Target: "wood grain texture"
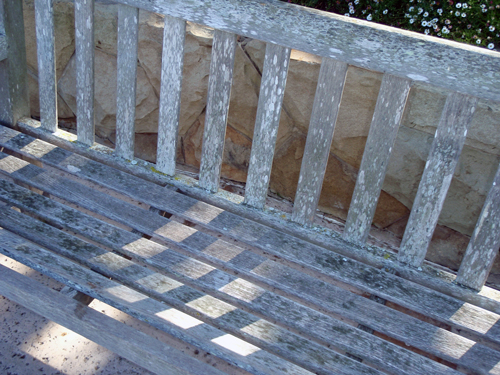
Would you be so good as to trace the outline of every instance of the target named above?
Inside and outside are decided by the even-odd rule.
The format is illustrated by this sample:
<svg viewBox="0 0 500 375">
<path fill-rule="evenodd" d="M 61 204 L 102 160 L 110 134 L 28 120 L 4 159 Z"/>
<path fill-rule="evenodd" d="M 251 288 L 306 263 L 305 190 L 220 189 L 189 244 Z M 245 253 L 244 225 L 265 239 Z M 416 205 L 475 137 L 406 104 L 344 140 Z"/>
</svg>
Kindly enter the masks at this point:
<svg viewBox="0 0 500 375">
<path fill-rule="evenodd" d="M 70 151 L 118 170 L 135 176 L 145 181 L 161 186 L 167 189 L 176 189 L 187 196 L 227 211 L 240 217 L 260 224 L 341 255 L 380 269 L 389 268 L 395 271 L 401 278 L 423 286 L 430 289 L 495 313 L 500 313 L 500 292 L 487 286 L 483 287 L 481 294 L 451 282 L 456 276 L 430 263 L 424 263 L 421 271 L 398 262 L 392 257 L 386 259 L 381 249 L 374 247 L 360 247 L 341 241 L 337 237 L 316 232 L 292 222 L 283 220 L 263 211 L 249 209 L 236 200 L 228 199 L 226 194 L 222 195 L 213 194 L 198 188 L 192 179 L 187 178 L 177 179 L 152 171 L 153 164 L 148 164 L 144 169 L 120 159 L 112 156 L 113 149 L 100 145 L 98 149 L 84 147 L 72 141 L 76 141 L 76 136 L 62 130 L 58 130 L 58 136 L 41 130 L 39 121 L 25 118 L 18 122 L 18 126 L 32 142 L 47 145 L 45 141 L 52 142 L 50 147 L 59 146 Z M 0 139 L 5 142 L 18 137 L 19 133 L 14 130 L 0 127 Z M 35 140 L 31 136 L 44 140 Z M 228 197 L 234 198 L 233 194 Z"/>
<path fill-rule="evenodd" d="M 129 360 L 157 374 L 163 374 L 167 367 L 172 375 L 204 374 L 221 375 L 220 371 L 207 364 L 202 363 L 146 334 L 124 324 L 78 302 L 72 298 L 46 287 L 27 277 L 0 265 L 0 290 L 2 295 L 46 318 L 64 326 Z"/>
<path fill-rule="evenodd" d="M 109 252 L 7 208 L 1 208 L 0 223 L 7 229 L 78 263 L 86 266 L 131 288 L 144 295 L 148 300 L 155 299 L 164 303 L 162 309 L 154 312 L 161 317 L 160 312 L 172 307 L 189 315 L 256 346 L 250 353 L 262 352 L 259 348 L 275 353 L 305 369 L 295 368 L 286 369 L 288 363 L 263 351 L 260 362 L 274 360 L 275 364 L 267 363 L 267 373 L 271 374 L 285 367 L 284 373 L 308 374 L 317 371 L 327 374 L 347 374 L 351 375 L 364 374 L 380 374 L 382 373 L 345 357 L 261 318 L 195 289 L 166 275 L 155 272 L 113 253 Z M 151 242 L 139 240 L 125 245 L 130 249 L 142 248 L 142 252 L 148 256 L 162 258 L 162 248 Z M 200 277 L 206 275 L 205 270 L 194 268 L 188 271 Z M 189 268 L 189 260 L 181 263 L 177 260 L 176 267 L 181 270 Z M 137 302 L 138 296 L 131 295 L 126 301 Z M 220 335 L 211 339 L 216 344 Z M 108 294 L 117 293 L 108 287 Z M 250 362 L 258 362 L 256 355 Z M 232 281 L 225 278 L 224 282 Z M 258 367 L 263 367 L 261 362 Z"/>
<path fill-rule="evenodd" d="M 349 210 L 343 235 L 344 239 L 356 243 L 365 243 L 369 233 L 384 180 L 388 163 L 397 134 L 410 88 L 409 80 L 385 74 L 383 78 L 370 128 L 367 141 Z"/>
<path fill-rule="evenodd" d="M 485 283 L 498 252 L 500 245 L 500 167 L 499 167 L 483 207 L 475 228 L 460 266 L 457 277 L 456 282 L 476 290 L 480 290 Z"/>
<path fill-rule="evenodd" d="M 4 0 L 0 6 L 3 6 L 3 18 L 8 47 L 8 57 L 7 61 L 9 89 L 9 104 L 4 107 L 4 115 L 7 123 L 14 124 L 21 118 L 25 116 L 30 116 L 29 98 L 28 89 L 24 24 L 23 17 L 22 0 Z"/>
<path fill-rule="evenodd" d="M 95 126 L 94 119 L 94 0 L 75 0 L 75 43 L 76 65 L 77 87 L 77 127 L 78 141 L 89 146 L 93 145 L 94 141 Z"/>
<path fill-rule="evenodd" d="M 271 172 L 276 141 L 289 64 L 291 49 L 269 43 L 267 44 L 262 77 L 251 154 L 245 190 L 245 204 L 258 208 L 263 208 L 266 201 Z"/>
<path fill-rule="evenodd" d="M 398 258 L 401 262 L 417 267 L 421 265 L 424 259 L 435 228 L 463 146 L 477 103 L 477 98 L 457 93 L 452 93 L 448 95 L 421 180 L 399 251 Z"/>
<path fill-rule="evenodd" d="M 352 65 L 433 84 L 454 91 L 459 91 L 483 98 L 500 101 L 500 87 L 497 83 L 500 79 L 500 54 L 486 49 L 431 37 L 374 23 L 301 7 L 276 0 L 237 0 L 228 2 L 224 0 L 125 0 L 129 4 L 151 11 L 170 15 L 225 31 L 249 37 L 322 56 L 340 60 Z"/>
<path fill-rule="evenodd" d="M 0 61 L 0 124 L 9 125 L 13 123 L 12 116 L 12 111 L 10 103 L 9 73 L 9 67 L 8 60 L 4 59 L 5 60 Z"/>
<path fill-rule="evenodd" d="M 53 0 L 35 0 L 35 10 L 36 32 L 37 46 L 38 76 L 40 111 L 41 122 L 43 128 L 54 133 L 57 129 L 58 120 L 57 113 L 57 84 L 55 54 L 55 40 L 54 27 Z"/>
<path fill-rule="evenodd" d="M 347 71 L 347 64 L 327 58 L 323 58 L 320 70 L 304 153 L 302 161 L 299 179 L 293 207 L 292 220 L 300 224 L 310 224 L 316 212 L 327 164 L 335 126 Z"/>
<path fill-rule="evenodd" d="M 177 19 L 169 16 L 165 16 L 164 21 L 163 47 L 162 54 L 162 62 L 161 83 L 159 109 L 158 142 L 157 149 L 157 170 L 171 176 L 175 175 L 178 130 L 180 113 L 182 80 L 186 23 L 184 20 Z"/>
<path fill-rule="evenodd" d="M 223 152 L 232 81 L 235 53 L 236 39 L 236 35 L 222 31 L 216 30 L 214 34 L 207 98 L 206 116 L 205 120 L 200 171 L 199 186 L 212 192 L 217 192 L 219 185 L 220 173 L 222 165 Z"/>
<path fill-rule="evenodd" d="M 137 235 L 117 228 L 22 188 L 0 179 L 0 198 L 22 209 L 26 209 L 50 224 L 74 231 L 129 257 L 147 264 L 161 272 L 165 272 L 181 282 L 191 285 L 227 302 L 244 309 L 257 312 L 269 319 L 278 321 L 301 332 L 308 331 L 310 335 L 381 367 L 392 373 L 399 374 L 413 374 L 418 370 L 429 374 L 434 373 L 438 374 L 455 373 L 445 367 L 425 359 L 346 324 L 331 318 L 314 310 L 268 291 L 252 283 L 218 270 L 211 266 L 178 253 L 167 247 L 156 244 Z M 184 237 L 184 232 L 191 229 L 163 218 L 168 228 L 163 231 L 166 235 Z M 258 268 L 262 271 L 271 265 L 263 260 Z M 500 356 L 483 347 L 494 358 L 500 359 Z M 198 275 L 210 273 L 210 278 L 203 278 Z M 203 253 L 203 241 L 201 245 L 196 245 Z M 157 254 L 151 258 L 151 252 Z M 440 345 L 446 344 L 441 339 Z M 281 271 L 277 275 L 285 275 Z M 373 306 L 381 306 L 373 302 Z M 275 272 L 280 267 L 274 267 Z M 283 311 L 290 311 L 284 315 Z"/>
<path fill-rule="evenodd" d="M 143 180 L 94 162 L 60 149 L 54 150 L 53 146 L 45 144 L 52 151 L 48 152 L 43 143 L 38 143 L 29 137 L 21 138 L 15 137 L 2 144 L 10 148 L 15 144 L 21 145 L 27 156 L 31 153 L 41 155 L 39 160 L 48 165 L 63 169 L 84 178 L 168 212 L 172 212 L 184 219 L 197 223 L 226 236 L 258 248 L 291 264 L 302 266 L 336 280 L 344 282 L 447 324 L 470 337 L 496 347 L 500 348 L 500 328 L 495 323 L 499 320 L 499 316 L 472 305 L 429 289 L 337 254 L 331 251 L 246 219 L 153 184 L 146 184 Z M 14 177 L 20 179 L 24 174 L 31 183 L 43 183 L 46 173 L 40 173 L 34 166 L 26 167 L 27 163 L 16 159 L 8 158 L 0 161 L 0 168 L 6 171 L 10 170 L 15 173 Z M 87 198 L 89 192 L 83 192 L 77 196 L 80 203 Z M 50 180 L 48 187 L 61 184 Z M 79 191 L 73 186 L 67 190 L 74 192 Z M 68 167 L 77 166 L 77 170 Z"/>
<path fill-rule="evenodd" d="M 2 61 L 5 59 L 7 59 L 8 53 L 8 48 L 7 39 L 5 35 L 1 30 L 0 32 L 0 61 Z"/>
<path fill-rule="evenodd" d="M 116 154 L 121 157 L 131 160 L 134 156 L 135 132 L 136 87 L 137 78 L 138 25 L 139 9 L 120 4 L 118 8 L 117 57 L 117 101 L 116 124 Z"/>
</svg>

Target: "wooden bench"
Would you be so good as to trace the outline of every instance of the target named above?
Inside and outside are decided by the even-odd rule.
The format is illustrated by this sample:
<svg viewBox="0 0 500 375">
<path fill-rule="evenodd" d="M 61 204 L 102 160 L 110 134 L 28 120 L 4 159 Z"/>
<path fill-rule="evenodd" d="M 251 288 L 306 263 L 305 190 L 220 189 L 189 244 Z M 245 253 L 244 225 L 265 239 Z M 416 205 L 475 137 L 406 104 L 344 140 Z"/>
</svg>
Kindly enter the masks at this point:
<svg viewBox="0 0 500 375">
<path fill-rule="evenodd" d="M 457 276 L 424 260 L 478 97 L 500 101 L 500 54 L 447 43 L 274 1 L 234 0 L 119 0 L 117 145 L 115 151 L 94 143 L 93 99 L 93 0 L 75 0 L 78 89 L 77 136 L 57 129 L 52 1 L 36 0 L 39 77 L 41 122 L 29 118 L 21 0 L 3 0 L 0 39 L 0 118 L 0 129 L 0 252 L 78 291 L 77 299 L 50 289 L 0 264 L 0 294 L 93 340 L 155 373 L 187 374 L 500 374 L 500 292 L 483 286 L 500 245 L 500 170 L 496 176 Z M 398 255 L 365 245 L 387 166 L 412 80 L 431 82 L 450 90 Z M 311 225 L 317 206 L 348 64 L 385 72 L 345 228 L 341 236 Z M 323 57 L 296 198 L 290 220 L 265 208 L 270 174 L 291 47 Z M 218 190 L 235 47 L 236 34 L 262 39 L 267 45 L 250 165 L 244 199 Z M 175 154 L 180 102 L 185 19 L 215 28 L 201 167 L 198 180 L 176 173 Z M 138 8 L 165 14 L 165 23 L 157 164 L 133 159 Z M 87 306 L 82 294 L 102 301 L 165 333 L 165 341 L 115 320 Z"/>
</svg>

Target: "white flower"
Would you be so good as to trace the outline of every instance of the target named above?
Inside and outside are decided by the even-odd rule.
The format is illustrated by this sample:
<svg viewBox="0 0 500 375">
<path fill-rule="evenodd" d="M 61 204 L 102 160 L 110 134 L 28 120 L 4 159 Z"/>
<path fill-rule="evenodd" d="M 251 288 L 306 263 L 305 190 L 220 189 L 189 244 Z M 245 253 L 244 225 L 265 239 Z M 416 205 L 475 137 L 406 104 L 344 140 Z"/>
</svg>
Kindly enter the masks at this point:
<svg viewBox="0 0 500 375">
<path fill-rule="evenodd" d="M 355 5 L 359 4 L 359 0 L 354 0 L 354 4 L 357 4 Z"/>
<path fill-rule="evenodd" d="M 457 3 L 456 6 L 456 8 L 461 8 L 462 4 L 461 3 Z"/>
<path fill-rule="evenodd" d="M 480 6 L 481 8 L 485 8 L 487 6 L 485 4 L 481 4 Z"/>
<path fill-rule="evenodd" d="M 422 8 L 418 8 L 418 14 L 420 14 L 424 11 L 423 10 Z"/>
<path fill-rule="evenodd" d="M 427 21 L 422 21 L 421 25 L 424 27 L 427 27 L 428 25 Z"/>
<path fill-rule="evenodd" d="M 435 24 L 431 26 L 434 28 L 432 29 L 437 30 L 438 29 L 438 25 L 436 24 Z"/>
<path fill-rule="evenodd" d="M 345 13 L 344 16 L 349 17 L 350 17 L 349 13 Z"/>
<path fill-rule="evenodd" d="M 489 48 L 487 49 L 493 49 L 494 48 L 494 44 L 493 43 L 489 43 L 487 47 Z"/>
<path fill-rule="evenodd" d="M 460 16 L 460 12 L 458 11 L 456 11 L 455 14 L 455 16 L 459 17 Z"/>
<path fill-rule="evenodd" d="M 372 14 L 369 14 L 366 19 L 369 21 L 373 20 L 372 19 Z"/>
<path fill-rule="evenodd" d="M 434 18 L 432 21 L 433 23 L 437 23 L 439 21 L 438 18 Z"/>
<path fill-rule="evenodd" d="M 495 27 L 494 26 L 490 26 L 489 29 L 489 31 L 493 32 L 495 29 Z"/>
<path fill-rule="evenodd" d="M 349 11 L 350 14 L 354 14 L 355 11 L 354 8 L 350 8 Z"/>
<path fill-rule="evenodd" d="M 388 9 L 385 9 L 383 12 L 383 14 L 387 14 L 388 13 Z"/>
<path fill-rule="evenodd" d="M 414 8 L 412 5 L 409 9 L 409 12 L 411 12 L 415 9 Z"/>
<path fill-rule="evenodd" d="M 429 15 L 428 11 L 427 13 L 426 11 L 423 15 L 423 17 L 428 17 Z"/>
<path fill-rule="evenodd" d="M 449 29 L 445 27 L 442 28 L 442 33 L 444 34 L 448 34 L 449 33 Z"/>
<path fill-rule="evenodd" d="M 440 15 L 442 15 L 443 11 L 443 9 L 439 8 L 441 9 L 437 9 L 437 13 Z"/>
<path fill-rule="evenodd" d="M 481 44 L 481 39 L 477 39 L 476 42 L 476 44 Z"/>
<path fill-rule="evenodd" d="M 468 8 L 468 4 L 466 3 L 462 3 L 462 8 L 464 9 Z"/>
<path fill-rule="evenodd" d="M 466 13 L 462 13 L 461 15 L 464 19 L 466 17 Z"/>
<path fill-rule="evenodd" d="M 430 31 L 429 29 L 425 29 L 425 34 L 428 35 Z"/>
<path fill-rule="evenodd" d="M 484 7 L 482 10 L 483 13 L 486 13 L 487 11 L 486 7 L 485 9 Z"/>
<path fill-rule="evenodd" d="M 413 19 L 410 19 L 409 23 L 410 21 L 410 24 L 413 24 L 415 20 L 416 19 L 411 18 Z"/>
</svg>

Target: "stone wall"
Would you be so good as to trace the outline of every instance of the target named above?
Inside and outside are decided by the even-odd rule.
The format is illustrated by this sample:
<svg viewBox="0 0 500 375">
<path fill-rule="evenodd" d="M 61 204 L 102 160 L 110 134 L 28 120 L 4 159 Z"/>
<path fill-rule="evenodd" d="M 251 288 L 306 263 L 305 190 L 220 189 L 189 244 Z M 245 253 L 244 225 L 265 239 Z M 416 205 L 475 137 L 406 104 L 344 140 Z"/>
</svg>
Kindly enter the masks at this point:
<svg viewBox="0 0 500 375">
<path fill-rule="evenodd" d="M 477 110 L 432 242 L 427 259 L 457 269 L 500 159 L 500 104 L 481 100 Z M 415 84 L 400 128 L 375 216 L 374 225 L 401 238 L 447 94 L 436 88 Z M 382 74 L 350 66 L 348 73 L 320 202 L 320 209 L 342 219 L 346 218 L 381 80 Z M 293 50 L 291 60 L 277 142 L 270 187 L 283 197 L 294 198 L 308 127 L 321 58 Z M 223 177 L 243 182 L 246 178 L 265 50 L 265 43 L 241 37 L 238 42 L 222 172 Z M 212 29 L 188 23 L 186 39 L 179 139 L 178 162 L 199 167 L 212 39 Z M 136 122 L 136 156 L 155 161 L 163 26 L 162 16 L 140 11 Z M 95 12 L 96 23 L 95 40 L 95 85 L 96 131 L 98 136 L 113 140 L 115 135 L 116 109 L 116 44 L 117 6 L 96 3 Z M 57 70 L 59 99 L 59 115 L 62 121 L 74 122 L 76 110 L 73 4 L 55 1 Z M 25 0 L 25 18 L 32 114 L 38 116 L 37 71 L 33 0 Z M 500 262 L 496 263 L 493 276 L 500 273 Z"/>
</svg>

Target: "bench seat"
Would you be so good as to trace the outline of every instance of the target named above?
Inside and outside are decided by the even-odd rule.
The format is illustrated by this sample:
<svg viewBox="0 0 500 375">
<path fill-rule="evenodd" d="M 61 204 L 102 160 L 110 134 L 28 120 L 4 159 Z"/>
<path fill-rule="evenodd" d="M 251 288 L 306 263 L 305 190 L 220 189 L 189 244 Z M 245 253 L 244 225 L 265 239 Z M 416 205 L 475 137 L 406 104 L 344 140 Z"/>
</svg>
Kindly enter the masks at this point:
<svg viewBox="0 0 500 375">
<path fill-rule="evenodd" d="M 140 332 L 131 332 L 105 317 L 94 317 L 102 326 L 89 324 L 77 311 L 88 311 L 92 316 L 98 313 L 61 294 L 55 297 L 43 297 L 57 292 L 42 289 L 9 270 L 1 268 L 2 280 L 11 279 L 1 290 L 13 290 L 7 297 L 55 321 L 69 315 L 70 328 L 123 355 L 121 351 L 137 353 L 127 357 L 157 374 L 174 357 L 172 373 L 221 373 L 217 367 L 207 365 L 199 353 L 208 353 L 225 363 L 228 373 L 279 374 L 453 374 L 461 372 L 476 374 L 500 374 L 500 327 L 498 314 L 417 284 L 386 270 L 377 268 L 185 195 L 172 186 L 162 186 L 8 128 L 0 127 L 0 134 L 0 211 L 0 252 L 71 287 L 79 292 L 102 301 L 158 329 L 197 350 L 181 353 Z M 157 347 L 145 361 L 141 345 Z M 99 331 L 110 332 L 113 339 L 103 338 Z M 65 306 L 65 314 L 58 314 L 59 306 Z"/>
</svg>

